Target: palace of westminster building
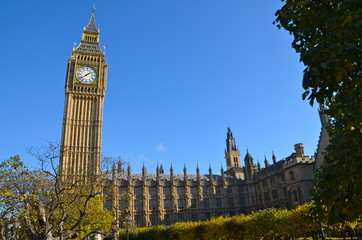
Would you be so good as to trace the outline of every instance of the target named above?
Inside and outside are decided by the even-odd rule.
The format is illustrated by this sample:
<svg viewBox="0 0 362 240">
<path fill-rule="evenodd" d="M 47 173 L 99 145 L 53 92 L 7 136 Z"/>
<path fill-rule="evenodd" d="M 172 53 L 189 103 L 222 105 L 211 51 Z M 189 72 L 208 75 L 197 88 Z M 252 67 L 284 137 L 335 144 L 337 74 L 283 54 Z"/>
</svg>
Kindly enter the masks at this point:
<svg viewBox="0 0 362 240">
<path fill-rule="evenodd" d="M 171 165 L 170 174 L 165 174 L 162 165 L 156 167 L 155 173 L 148 173 L 144 166 L 140 174 L 132 173 L 130 165 L 124 172 L 122 162 L 110 172 L 102 175 L 104 183 L 104 194 L 109 197 L 105 203 L 105 207 L 114 211 L 119 215 L 131 219 L 134 226 L 152 226 L 162 224 L 170 224 L 180 221 L 199 221 L 222 215 L 234 215 L 272 207 L 289 209 L 311 200 L 309 194 L 313 187 L 314 181 L 314 170 L 321 160 L 322 152 L 328 143 L 328 135 L 323 127 L 316 155 L 309 157 L 304 154 L 304 146 L 300 143 L 294 145 L 296 151 L 288 157 L 278 161 L 273 153 L 271 166 L 265 158 L 265 165 L 255 164 L 253 157 L 248 151 L 244 158 L 244 166 L 241 165 L 241 156 L 230 128 L 227 129 L 225 156 L 227 169 L 221 168 L 220 174 L 214 174 L 210 166 L 208 174 L 203 175 L 197 166 L 195 174 L 189 174 L 185 166 L 182 174 L 175 174 Z M 81 43 L 73 49 L 71 57 L 68 62 L 65 90 L 65 102 L 61 145 L 60 172 L 61 176 L 100 176 L 100 171 L 103 107 L 107 77 L 107 65 L 105 59 L 105 54 L 99 46 L 99 31 L 95 24 L 94 9 L 90 21 L 83 31 Z M 328 120 L 321 110 L 320 114 L 322 125 Z"/>
</svg>

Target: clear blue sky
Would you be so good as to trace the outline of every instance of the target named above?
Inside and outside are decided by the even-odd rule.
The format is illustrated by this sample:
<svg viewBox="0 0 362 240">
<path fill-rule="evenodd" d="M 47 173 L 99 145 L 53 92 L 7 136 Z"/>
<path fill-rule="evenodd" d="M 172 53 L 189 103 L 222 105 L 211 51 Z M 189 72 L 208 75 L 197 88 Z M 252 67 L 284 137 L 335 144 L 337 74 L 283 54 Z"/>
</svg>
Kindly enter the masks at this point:
<svg viewBox="0 0 362 240">
<path fill-rule="evenodd" d="M 90 19 L 92 4 L 96 4 L 96 22 L 101 34 L 101 44 L 106 46 L 107 62 L 109 66 L 108 83 L 105 101 L 103 133 L 103 154 L 109 156 L 120 156 L 130 163 L 134 172 L 140 172 L 143 160 L 149 172 L 154 173 L 157 163 L 161 160 L 167 173 L 172 161 L 176 173 L 181 173 L 185 162 L 189 173 L 194 173 L 197 162 L 202 173 L 206 173 L 210 163 L 215 173 L 219 173 L 221 164 L 225 167 L 224 154 L 226 131 L 229 124 L 232 130 L 243 159 L 247 147 L 255 160 L 259 159 L 263 166 L 264 153 L 270 161 L 272 149 L 279 160 L 289 156 L 294 150 L 293 144 L 304 142 L 306 154 L 312 155 L 316 149 L 320 130 L 320 126 L 317 109 L 309 106 L 307 101 L 302 101 L 302 73 L 304 68 L 291 45 L 292 37 L 284 30 L 279 30 L 273 23 L 275 11 L 283 5 L 281 1 L 200 0 L 171 1 L 167 0 L 81 1 L 19 1 L 3 0 L 0 8 L 1 50 L 0 66 L 1 74 L 0 161 L 18 153 L 28 166 L 36 166 L 36 161 L 25 152 L 28 146 L 46 146 L 48 141 L 60 142 L 64 100 L 64 88 L 67 62 L 75 40 L 79 44 L 82 31 Z"/>
</svg>

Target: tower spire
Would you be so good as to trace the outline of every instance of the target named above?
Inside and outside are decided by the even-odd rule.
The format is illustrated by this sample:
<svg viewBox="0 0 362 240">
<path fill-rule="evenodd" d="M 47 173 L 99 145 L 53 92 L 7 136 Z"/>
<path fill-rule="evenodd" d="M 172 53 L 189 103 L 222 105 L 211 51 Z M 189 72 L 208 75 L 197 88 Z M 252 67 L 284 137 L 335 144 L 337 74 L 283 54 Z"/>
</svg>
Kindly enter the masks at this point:
<svg viewBox="0 0 362 240">
<path fill-rule="evenodd" d="M 85 54 L 98 55 L 106 55 L 102 51 L 99 45 L 99 36 L 100 38 L 99 30 L 96 25 L 95 20 L 95 4 L 92 9 L 92 12 L 90 20 L 88 24 L 83 30 L 81 44 L 80 42 L 79 46 L 74 49 L 73 52 Z"/>
<path fill-rule="evenodd" d="M 95 3 L 92 8 L 92 13 L 91 18 L 88 24 L 84 29 L 84 32 L 88 33 L 99 34 L 99 30 L 96 26 L 95 21 L 95 9 L 96 11 Z"/>
<path fill-rule="evenodd" d="M 225 155 L 227 169 L 236 168 L 240 168 L 240 153 L 238 148 L 236 147 L 235 138 L 234 138 L 232 133 L 230 127 L 228 127 L 227 132 L 226 144 Z"/>
</svg>

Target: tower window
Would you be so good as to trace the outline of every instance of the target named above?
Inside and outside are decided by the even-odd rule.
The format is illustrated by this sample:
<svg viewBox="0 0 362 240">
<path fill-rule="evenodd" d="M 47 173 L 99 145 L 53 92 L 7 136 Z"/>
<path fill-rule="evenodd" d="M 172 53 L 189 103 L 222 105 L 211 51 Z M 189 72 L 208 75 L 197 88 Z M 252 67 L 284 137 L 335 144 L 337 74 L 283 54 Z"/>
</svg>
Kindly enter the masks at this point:
<svg viewBox="0 0 362 240">
<path fill-rule="evenodd" d="M 221 198 L 216 198 L 216 206 L 217 208 L 221 208 L 222 206 L 222 202 Z"/>
<path fill-rule="evenodd" d="M 204 195 L 208 195 L 209 193 L 209 187 L 207 186 L 206 185 L 203 189 L 203 191 Z"/>
<path fill-rule="evenodd" d="M 184 209 L 184 200 L 182 199 L 178 199 L 178 209 Z"/>
<path fill-rule="evenodd" d="M 164 208 L 165 210 L 169 210 L 170 208 L 170 200 L 166 199 L 164 201 Z"/>
<path fill-rule="evenodd" d="M 209 208 L 210 207 L 209 198 L 204 198 L 203 203 L 204 201 L 204 208 Z"/>
<path fill-rule="evenodd" d="M 234 207 L 234 203 L 233 198 L 228 198 L 228 203 L 229 207 Z"/>
<path fill-rule="evenodd" d="M 196 198 L 192 198 L 191 201 L 191 208 L 196 208 Z"/>
<path fill-rule="evenodd" d="M 141 224 L 141 215 L 135 215 L 135 222 L 136 226 L 140 226 Z"/>
<path fill-rule="evenodd" d="M 197 193 L 197 188 L 195 187 L 191 187 L 190 190 L 191 195 L 196 195 Z"/>
<path fill-rule="evenodd" d="M 163 187 L 163 195 L 169 195 L 170 193 L 170 188 L 169 187 L 165 187 L 164 189 Z"/>
<path fill-rule="evenodd" d="M 150 196 L 154 196 L 155 194 L 155 188 L 154 187 L 150 187 L 149 190 L 149 194 Z"/>
<path fill-rule="evenodd" d="M 134 210 L 137 211 L 141 211 L 141 202 L 138 200 L 134 200 Z"/>
<path fill-rule="evenodd" d="M 150 215 L 150 224 L 151 226 L 155 226 L 157 224 L 156 220 L 156 218 L 157 220 L 156 215 Z"/>
<path fill-rule="evenodd" d="M 182 222 L 183 220 L 184 222 L 184 214 L 183 213 L 179 213 L 178 216 L 178 221 Z"/>
<path fill-rule="evenodd" d="M 177 187 L 177 194 L 179 195 L 183 195 L 184 193 L 184 188 L 182 187 Z"/>
<path fill-rule="evenodd" d="M 136 197 L 140 197 L 141 195 L 141 187 L 135 187 L 134 190 L 134 194 Z"/>
<path fill-rule="evenodd" d="M 164 217 L 164 224 L 166 225 L 170 225 L 170 215 L 169 214 L 165 214 Z"/>
<path fill-rule="evenodd" d="M 156 210 L 156 201 L 154 199 L 150 199 L 149 202 L 149 210 Z"/>
</svg>

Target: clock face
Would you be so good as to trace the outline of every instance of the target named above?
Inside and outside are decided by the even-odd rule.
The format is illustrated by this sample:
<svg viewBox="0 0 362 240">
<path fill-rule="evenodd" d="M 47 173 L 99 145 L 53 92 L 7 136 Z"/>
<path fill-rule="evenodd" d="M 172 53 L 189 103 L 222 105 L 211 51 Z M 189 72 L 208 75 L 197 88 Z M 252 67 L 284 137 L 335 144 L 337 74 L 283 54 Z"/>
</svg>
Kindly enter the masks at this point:
<svg viewBox="0 0 362 240">
<path fill-rule="evenodd" d="M 78 80 L 82 83 L 86 84 L 90 84 L 94 82 L 97 78 L 97 72 L 93 68 L 86 66 L 82 66 L 84 67 L 80 67 L 76 72 L 76 76 Z"/>
</svg>

